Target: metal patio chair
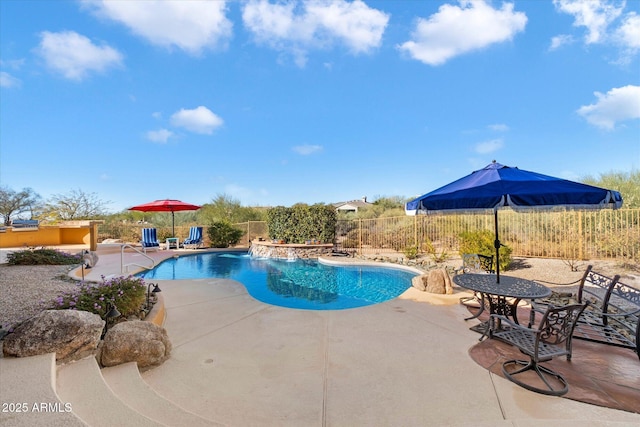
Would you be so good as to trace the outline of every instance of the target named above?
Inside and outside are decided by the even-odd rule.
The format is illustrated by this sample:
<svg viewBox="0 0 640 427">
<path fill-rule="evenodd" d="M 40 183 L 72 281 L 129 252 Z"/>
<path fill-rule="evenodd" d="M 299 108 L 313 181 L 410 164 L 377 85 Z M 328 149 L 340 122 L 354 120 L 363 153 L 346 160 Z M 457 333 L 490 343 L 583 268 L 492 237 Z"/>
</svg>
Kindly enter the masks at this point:
<svg viewBox="0 0 640 427">
<path fill-rule="evenodd" d="M 560 356 L 566 356 L 567 361 L 571 361 L 572 351 L 572 335 L 576 322 L 588 304 L 575 304 L 558 307 L 550 305 L 536 327 L 530 328 L 521 326 L 503 316 L 491 314 L 489 336 L 515 346 L 523 353 L 529 356 L 530 360 L 509 360 L 503 363 L 502 371 L 507 379 L 529 390 L 548 395 L 562 396 L 568 392 L 568 384 L 563 375 L 539 364 Z M 534 371 L 546 387 L 542 388 L 525 381 L 527 371 Z M 495 326 L 499 319 L 502 326 L 500 330 L 495 330 Z"/>
<path fill-rule="evenodd" d="M 455 274 L 464 273 L 487 273 L 491 274 L 496 272 L 493 268 L 493 263 L 494 257 L 474 253 L 470 254 L 462 254 L 462 266 L 455 270 Z M 481 309 L 481 307 L 485 302 L 481 293 L 475 292 L 473 296 L 461 297 L 459 300 L 461 304 L 468 307 Z M 465 320 L 475 319 L 477 315 L 466 318 Z"/>
</svg>

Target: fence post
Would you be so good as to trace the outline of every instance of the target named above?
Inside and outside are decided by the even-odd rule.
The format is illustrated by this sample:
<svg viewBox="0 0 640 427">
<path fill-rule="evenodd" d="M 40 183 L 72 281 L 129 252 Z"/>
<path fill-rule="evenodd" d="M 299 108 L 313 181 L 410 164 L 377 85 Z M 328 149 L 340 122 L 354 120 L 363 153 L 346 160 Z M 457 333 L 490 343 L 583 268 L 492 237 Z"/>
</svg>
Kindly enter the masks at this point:
<svg viewBox="0 0 640 427">
<path fill-rule="evenodd" d="M 414 246 L 419 249 L 418 246 L 417 229 L 417 215 L 415 215 L 414 218 Z"/>
<path fill-rule="evenodd" d="M 584 238 L 583 233 L 583 226 L 582 222 L 583 220 L 581 211 L 578 211 L 578 226 L 579 246 L 579 250 L 578 259 L 581 260 L 585 259 L 583 255 Z"/>
<path fill-rule="evenodd" d="M 359 226 L 358 228 L 359 246 L 359 253 L 362 254 L 362 219 L 359 219 L 358 222 Z"/>
</svg>

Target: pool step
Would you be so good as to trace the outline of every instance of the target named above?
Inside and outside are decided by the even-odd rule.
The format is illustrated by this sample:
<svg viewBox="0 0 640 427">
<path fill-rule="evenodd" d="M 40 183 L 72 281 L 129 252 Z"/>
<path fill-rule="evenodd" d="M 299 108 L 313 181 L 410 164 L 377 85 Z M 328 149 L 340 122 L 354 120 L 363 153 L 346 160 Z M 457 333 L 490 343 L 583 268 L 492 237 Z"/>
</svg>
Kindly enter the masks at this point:
<svg viewBox="0 0 640 427">
<path fill-rule="evenodd" d="M 147 417 L 161 422 L 165 425 L 178 427 L 187 426 L 192 427 L 221 425 L 205 419 L 185 410 L 156 393 L 142 378 L 135 362 L 101 369 L 101 373 L 106 383 L 118 398 L 126 402 L 131 407 Z"/>
<path fill-rule="evenodd" d="M 0 388 L 3 406 L 0 410 L 0 423 L 3 427 L 40 426 L 65 426 L 74 427 L 87 425 L 70 411 L 74 408 L 65 405 L 66 401 L 56 394 L 56 366 L 55 353 L 41 355 L 21 358 L 5 357 L 0 358 Z"/>
<path fill-rule="evenodd" d="M 58 367 L 57 392 L 63 402 L 67 402 L 71 404 L 74 414 L 90 426 L 95 427 L 131 426 L 142 427 L 155 427 L 164 425 L 145 416 L 129 406 L 117 397 L 105 382 L 94 356 L 87 358 Z"/>
</svg>

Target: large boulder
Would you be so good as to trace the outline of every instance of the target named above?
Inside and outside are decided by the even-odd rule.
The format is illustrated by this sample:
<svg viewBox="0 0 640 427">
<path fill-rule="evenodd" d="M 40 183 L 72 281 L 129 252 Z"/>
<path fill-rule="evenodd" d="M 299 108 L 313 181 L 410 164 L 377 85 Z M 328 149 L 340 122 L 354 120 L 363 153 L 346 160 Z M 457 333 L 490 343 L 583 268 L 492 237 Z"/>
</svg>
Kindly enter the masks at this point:
<svg viewBox="0 0 640 427">
<path fill-rule="evenodd" d="M 172 347 L 165 329 L 150 322 L 135 320 L 116 324 L 105 335 L 102 349 L 101 360 L 102 365 L 106 367 L 131 362 L 137 362 L 139 368 L 154 366 L 163 363 L 169 356 Z"/>
<path fill-rule="evenodd" d="M 72 310 L 46 310 L 23 322 L 16 327 L 13 333 L 7 335 L 4 340 L 3 351 L 5 356 L 25 357 L 55 352 L 57 361 L 65 362 L 82 358 L 96 351 L 98 346 L 105 323 L 98 315 L 86 311 Z"/>
<path fill-rule="evenodd" d="M 450 278 L 446 270 L 442 269 L 435 269 L 424 274 L 417 276 L 412 279 L 412 285 L 420 291 L 439 294 L 453 294 L 453 289 Z"/>
</svg>

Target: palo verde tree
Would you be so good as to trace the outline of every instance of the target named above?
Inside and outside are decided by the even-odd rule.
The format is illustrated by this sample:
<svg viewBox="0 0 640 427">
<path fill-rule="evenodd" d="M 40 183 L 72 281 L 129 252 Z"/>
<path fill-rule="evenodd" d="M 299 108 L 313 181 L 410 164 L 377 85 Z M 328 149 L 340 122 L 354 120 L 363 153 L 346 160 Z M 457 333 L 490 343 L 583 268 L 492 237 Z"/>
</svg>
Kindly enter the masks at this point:
<svg viewBox="0 0 640 427">
<path fill-rule="evenodd" d="M 25 188 L 21 191 L 17 192 L 7 187 L 3 186 L 0 189 L 0 215 L 3 219 L 4 225 L 10 225 L 12 217 L 20 216 L 22 214 L 28 212 L 30 219 L 34 217 L 34 213 L 41 199 L 39 195 L 30 188 Z"/>
<path fill-rule="evenodd" d="M 52 221 L 61 220 L 74 220 L 93 219 L 107 215 L 106 206 L 109 203 L 99 199 L 96 193 L 87 193 L 79 189 L 76 189 L 64 194 L 57 194 L 52 196 L 47 202 L 42 217 Z"/>
<path fill-rule="evenodd" d="M 203 205 L 201 209 L 197 211 L 197 217 L 198 221 L 207 224 L 211 224 L 222 221 L 232 223 L 237 223 L 249 221 L 259 221 L 264 219 L 262 213 L 258 210 L 254 208 L 242 206 L 239 200 L 225 194 L 220 194 L 210 203 Z"/>
<path fill-rule="evenodd" d="M 634 170 L 629 172 L 612 172 L 600 175 L 598 179 L 589 176 L 582 179 L 583 183 L 609 189 L 619 191 L 623 198 L 623 208 L 640 208 L 640 170 Z"/>
</svg>

